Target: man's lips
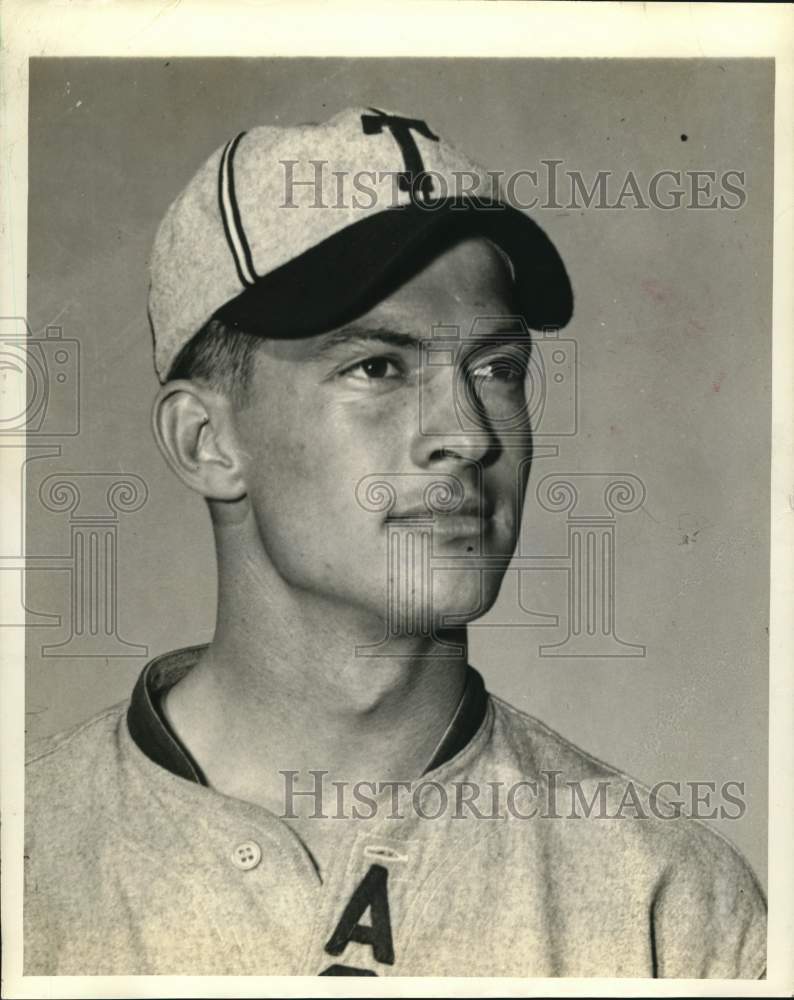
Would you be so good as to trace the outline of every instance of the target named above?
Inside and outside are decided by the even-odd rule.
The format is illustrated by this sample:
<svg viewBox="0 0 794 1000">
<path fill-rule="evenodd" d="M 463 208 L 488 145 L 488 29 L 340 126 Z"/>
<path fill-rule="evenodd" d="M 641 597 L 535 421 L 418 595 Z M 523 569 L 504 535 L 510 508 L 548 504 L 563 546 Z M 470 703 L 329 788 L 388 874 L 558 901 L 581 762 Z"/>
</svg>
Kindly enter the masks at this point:
<svg viewBox="0 0 794 1000">
<path fill-rule="evenodd" d="M 451 510 L 447 511 L 429 508 L 427 504 L 423 502 L 415 505 L 409 505 L 397 511 L 391 511 L 387 517 L 386 521 L 398 521 L 432 517 L 435 525 L 446 525 L 451 526 L 455 521 L 464 524 L 471 522 L 479 524 L 488 520 L 493 516 L 495 508 L 493 501 L 488 498 L 467 498 Z"/>
</svg>

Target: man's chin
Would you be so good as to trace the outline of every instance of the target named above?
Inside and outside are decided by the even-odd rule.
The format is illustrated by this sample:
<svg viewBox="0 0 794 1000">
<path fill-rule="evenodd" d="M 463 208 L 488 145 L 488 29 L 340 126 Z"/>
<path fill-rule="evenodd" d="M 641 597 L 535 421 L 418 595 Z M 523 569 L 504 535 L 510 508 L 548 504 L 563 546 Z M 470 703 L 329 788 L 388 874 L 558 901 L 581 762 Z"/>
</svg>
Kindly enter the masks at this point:
<svg viewBox="0 0 794 1000">
<path fill-rule="evenodd" d="M 434 572 L 431 607 L 427 610 L 436 627 L 449 627 L 456 624 L 461 626 L 473 621 L 487 613 L 496 601 L 504 574 L 504 570 L 485 570 L 475 567 L 461 569 L 439 570 Z"/>
</svg>

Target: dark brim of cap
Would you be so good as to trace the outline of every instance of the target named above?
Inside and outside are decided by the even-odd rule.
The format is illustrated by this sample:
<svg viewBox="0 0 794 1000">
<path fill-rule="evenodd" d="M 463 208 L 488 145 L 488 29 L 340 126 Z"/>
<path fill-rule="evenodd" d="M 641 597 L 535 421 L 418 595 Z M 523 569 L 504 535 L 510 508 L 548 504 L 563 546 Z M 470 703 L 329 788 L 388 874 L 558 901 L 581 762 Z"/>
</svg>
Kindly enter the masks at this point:
<svg viewBox="0 0 794 1000">
<path fill-rule="evenodd" d="M 525 214 L 503 203 L 481 204 L 459 198 L 430 203 L 413 203 L 379 212 L 341 230 L 255 282 L 213 314 L 225 324 L 258 335 L 275 338 L 301 338 L 332 330 L 366 313 L 451 245 L 467 237 L 482 236 L 503 249 L 514 265 L 516 302 L 529 327 L 538 330 L 566 325 L 573 312 L 573 296 L 569 278 L 557 250 L 541 228 Z"/>
</svg>

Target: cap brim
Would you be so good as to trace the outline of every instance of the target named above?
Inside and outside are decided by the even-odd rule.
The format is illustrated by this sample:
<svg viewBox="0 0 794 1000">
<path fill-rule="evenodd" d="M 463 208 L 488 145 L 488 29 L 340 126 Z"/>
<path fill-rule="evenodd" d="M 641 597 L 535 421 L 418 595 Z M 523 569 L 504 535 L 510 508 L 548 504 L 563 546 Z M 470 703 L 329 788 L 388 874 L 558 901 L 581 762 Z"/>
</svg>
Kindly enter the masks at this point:
<svg viewBox="0 0 794 1000">
<path fill-rule="evenodd" d="M 429 205 L 413 203 L 379 212 L 341 230 L 262 278 L 217 310 L 214 316 L 228 325 L 259 335 L 275 338 L 297 338 L 311 336 L 334 329 L 362 315 L 425 266 L 444 249 L 467 236 L 483 236 L 503 249 L 513 264 L 518 305 L 530 329 L 564 326 L 572 316 L 574 295 L 560 255 L 542 229 L 530 218 L 507 204 L 483 205 L 464 200 L 449 199 Z"/>
</svg>

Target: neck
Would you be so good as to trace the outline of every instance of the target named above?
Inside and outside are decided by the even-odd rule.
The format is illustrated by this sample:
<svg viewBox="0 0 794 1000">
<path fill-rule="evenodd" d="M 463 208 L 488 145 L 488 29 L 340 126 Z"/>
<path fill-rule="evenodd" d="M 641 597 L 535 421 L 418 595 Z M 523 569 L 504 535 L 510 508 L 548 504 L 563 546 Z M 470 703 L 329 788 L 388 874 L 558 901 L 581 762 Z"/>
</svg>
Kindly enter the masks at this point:
<svg viewBox="0 0 794 1000">
<path fill-rule="evenodd" d="M 284 791 L 282 770 L 300 771 L 307 783 L 309 770 L 327 771 L 329 780 L 361 781 L 412 780 L 423 773 L 455 712 L 463 691 L 467 669 L 465 628 L 437 636 L 399 636 L 370 656 L 366 649 L 382 640 L 386 630 L 382 616 L 288 584 L 279 576 L 261 551 L 252 559 L 251 548 L 225 538 L 219 546 L 218 612 L 214 640 L 192 671 L 170 692 L 165 705 L 169 720 L 202 769 L 210 784 L 223 793 L 273 806 Z"/>
</svg>

